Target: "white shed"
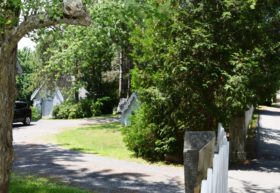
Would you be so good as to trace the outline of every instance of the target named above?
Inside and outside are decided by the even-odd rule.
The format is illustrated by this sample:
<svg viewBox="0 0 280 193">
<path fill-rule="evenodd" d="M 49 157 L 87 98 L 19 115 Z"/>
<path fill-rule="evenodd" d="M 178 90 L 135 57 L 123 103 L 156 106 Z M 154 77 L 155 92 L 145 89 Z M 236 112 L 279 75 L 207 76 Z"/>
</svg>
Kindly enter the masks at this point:
<svg viewBox="0 0 280 193">
<path fill-rule="evenodd" d="M 122 112 L 121 119 L 121 123 L 126 126 L 131 125 L 131 121 L 130 118 L 134 111 L 139 107 L 139 103 L 138 98 L 136 93 L 132 93 L 132 94 L 129 98 L 124 105 Z"/>
<path fill-rule="evenodd" d="M 53 108 L 57 105 L 59 105 L 63 103 L 64 102 L 64 98 L 61 92 L 57 86 L 54 90 L 55 91 L 52 91 L 46 88 L 42 85 L 34 91 L 31 96 L 31 100 L 33 101 L 33 106 L 38 109 L 39 112 L 41 112 L 42 117 L 47 118 L 51 118 L 52 116 Z"/>
</svg>

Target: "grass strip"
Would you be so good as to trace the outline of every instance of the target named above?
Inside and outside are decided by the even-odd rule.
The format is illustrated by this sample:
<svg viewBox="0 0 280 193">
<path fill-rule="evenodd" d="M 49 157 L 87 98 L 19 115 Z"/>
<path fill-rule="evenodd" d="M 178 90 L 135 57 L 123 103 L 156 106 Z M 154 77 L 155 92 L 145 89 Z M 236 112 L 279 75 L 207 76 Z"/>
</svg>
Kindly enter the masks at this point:
<svg viewBox="0 0 280 193">
<path fill-rule="evenodd" d="M 54 142 L 68 149 L 77 151 L 85 153 L 92 153 L 97 155 L 109 157 L 122 160 L 129 160 L 138 162 L 143 163 L 147 163 L 146 161 L 140 158 L 135 158 L 132 152 L 128 150 L 124 142 L 123 141 L 123 137 L 121 131 L 121 127 L 122 127 L 120 123 L 108 123 L 102 124 L 94 125 L 86 127 L 77 128 L 65 131 L 58 134 L 53 137 Z"/>
<path fill-rule="evenodd" d="M 31 176 L 22 176 L 20 175 L 12 174 L 10 182 L 10 188 L 9 193 L 94 193 L 84 190 L 83 190 L 65 185 L 62 184 L 46 178 Z"/>
</svg>

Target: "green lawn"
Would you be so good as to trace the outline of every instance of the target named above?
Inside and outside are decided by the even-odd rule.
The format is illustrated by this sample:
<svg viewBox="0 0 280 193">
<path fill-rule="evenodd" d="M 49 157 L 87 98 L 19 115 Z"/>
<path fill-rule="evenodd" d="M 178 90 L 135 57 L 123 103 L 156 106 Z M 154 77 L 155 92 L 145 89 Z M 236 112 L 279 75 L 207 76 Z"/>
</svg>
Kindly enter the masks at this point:
<svg viewBox="0 0 280 193">
<path fill-rule="evenodd" d="M 32 176 L 21 176 L 13 174 L 11 178 L 10 184 L 10 188 L 9 193 L 89 193 L 91 192 L 63 185 L 53 182 L 45 178 L 40 178 Z"/>
<path fill-rule="evenodd" d="M 121 132 L 121 125 L 118 123 L 109 123 L 105 124 L 100 124 L 87 127 L 77 128 L 62 132 L 54 136 L 51 140 L 56 143 L 68 149 L 74 150 L 86 153 L 93 153 L 98 155 L 110 157 L 118 159 L 127 160 L 131 160 L 139 162 L 147 162 L 142 159 L 133 157 L 133 153 L 128 150 L 123 141 L 123 138 Z"/>
</svg>

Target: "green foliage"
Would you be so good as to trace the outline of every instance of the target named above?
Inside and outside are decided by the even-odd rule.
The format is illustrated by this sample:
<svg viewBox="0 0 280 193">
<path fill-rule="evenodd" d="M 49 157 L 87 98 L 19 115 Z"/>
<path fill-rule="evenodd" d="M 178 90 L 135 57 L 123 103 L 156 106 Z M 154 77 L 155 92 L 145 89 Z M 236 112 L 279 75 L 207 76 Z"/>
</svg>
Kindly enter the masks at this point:
<svg viewBox="0 0 280 193">
<path fill-rule="evenodd" d="M 81 107 L 80 103 L 76 103 L 66 102 L 62 104 L 54 107 L 53 114 L 54 118 L 61 119 L 68 119 L 81 118 L 86 117 L 84 113 L 83 114 L 83 109 Z"/>
<path fill-rule="evenodd" d="M 53 112 L 53 114 L 54 118 L 61 119 L 68 119 L 69 111 L 69 104 L 65 103 L 61 105 L 59 105 L 54 107 Z"/>
<path fill-rule="evenodd" d="M 156 151 L 156 137 L 157 132 L 156 129 L 157 129 L 153 123 L 148 124 L 144 122 L 146 115 L 144 114 L 148 111 L 144 111 L 144 108 L 142 104 L 141 108 L 132 119 L 132 126 L 126 127 L 123 128 L 123 133 L 125 137 L 124 140 L 127 145 L 128 148 L 135 153 L 136 156 L 142 157 L 146 159 L 153 160 L 162 160 L 163 156 L 163 155 Z M 145 125 L 145 127 L 142 126 Z"/>
<path fill-rule="evenodd" d="M 166 154 L 177 154 L 178 151 L 182 152 L 183 140 L 183 133 L 187 130 L 215 130 L 219 121 L 226 125 L 235 116 L 243 112 L 252 104 L 256 104 L 265 98 L 270 97 L 279 87 L 280 70 L 279 65 L 279 44 L 280 36 L 275 33 L 277 30 L 274 24 L 279 23 L 279 1 L 218 1 L 190 1 L 183 3 L 166 0 L 158 4 L 153 1 L 149 5 L 155 9 L 147 9 L 146 17 L 137 26 L 130 39 L 134 49 L 133 56 L 136 66 L 134 70 L 132 79 L 133 87 L 138 93 L 142 106 L 140 111 L 132 118 L 132 126 L 125 132 L 127 145 L 139 155 L 153 159 L 160 159 Z"/>
<path fill-rule="evenodd" d="M 77 102 L 71 101 L 65 102 L 62 104 L 54 107 L 53 114 L 54 118 L 59 119 L 68 119 L 83 118 L 95 116 L 99 116 L 103 114 L 112 114 L 114 106 L 116 105 L 115 101 L 109 97 L 103 97 L 96 100 L 96 101 L 88 99 L 84 99 Z"/>
<path fill-rule="evenodd" d="M 35 176 L 22 176 L 14 174 L 11 177 L 10 184 L 9 193 L 19 193 L 17 192 L 26 193 L 76 193 L 90 193 L 87 191 L 83 190 L 58 183 L 48 179 Z"/>
<path fill-rule="evenodd" d="M 79 111 L 81 110 L 79 105 L 77 104 L 71 104 L 73 105 L 69 105 L 67 110 L 67 108 L 66 107 L 65 114 L 68 113 L 68 119 L 81 118 L 82 116 L 81 112 Z"/>
<path fill-rule="evenodd" d="M 111 72 L 116 71 L 116 67 L 111 63 L 114 59 L 114 53 L 115 47 L 111 40 L 102 34 L 101 33 L 96 25 L 91 28 L 79 28 L 71 26 L 67 26 L 61 32 L 61 29 L 57 29 L 49 31 L 43 31 L 37 47 L 37 52 L 40 53 L 40 69 L 37 73 L 37 78 L 39 82 L 43 81 L 50 85 L 58 85 L 67 96 L 72 96 L 77 93 L 79 88 L 84 87 L 88 92 L 88 97 L 94 100 L 105 96 L 116 97 L 117 89 L 117 76 L 113 73 L 108 73 Z"/>
<path fill-rule="evenodd" d="M 17 100 L 29 101 L 32 93 L 35 89 L 37 85 L 35 84 L 34 79 L 34 73 L 37 69 L 36 68 L 37 59 L 35 53 L 29 49 L 28 48 L 24 48 L 24 49 L 18 51 L 18 62 L 20 66 L 22 69 L 22 74 L 17 74 L 16 78 L 17 96 Z"/>
<path fill-rule="evenodd" d="M 93 21 L 92 25 L 88 28 L 68 26 L 43 30 L 38 32 L 39 38 L 38 37 L 37 51 L 40 57 L 40 66 L 37 75 L 38 82 L 46 82 L 50 84 L 56 84 L 61 88 L 66 86 L 66 90 L 72 92 L 71 97 L 82 85 L 88 92 L 88 97 L 95 100 L 107 96 L 117 99 L 118 81 L 120 65 L 122 64 L 123 69 L 127 74 L 122 78 L 129 82 L 129 70 L 132 66 L 133 61 L 130 55 L 132 48 L 129 39 L 135 26 L 135 22 L 141 22 L 141 11 L 146 5 L 133 0 L 125 1 L 106 1 L 108 0 L 95 3 L 88 7 Z"/>
<path fill-rule="evenodd" d="M 103 105 L 103 103 L 101 101 L 97 100 L 97 101 L 93 103 L 91 107 L 92 109 L 92 114 L 95 116 L 100 116 L 102 114 L 101 109 Z"/>
<path fill-rule="evenodd" d="M 60 110 L 60 106 L 62 105 L 58 105 L 53 107 L 53 112 L 52 113 L 53 117 L 58 119 L 59 118 L 58 114 Z"/>
<path fill-rule="evenodd" d="M 41 113 L 39 112 L 37 108 L 33 107 L 31 107 L 32 113 L 32 121 L 39 121 L 37 120 L 41 119 Z"/>
<path fill-rule="evenodd" d="M 91 107 L 93 103 L 93 101 L 89 99 L 82 99 L 84 100 L 80 100 L 78 104 L 78 108 L 80 109 L 81 117 L 90 117 L 94 114 L 91 111 Z"/>
<path fill-rule="evenodd" d="M 115 103 L 114 99 L 112 99 L 109 97 L 103 97 L 98 99 L 92 104 L 91 108 L 92 110 L 92 114 L 95 116 L 99 116 L 103 114 L 112 114 L 113 112 L 113 107 L 114 107 L 116 103 Z"/>
</svg>

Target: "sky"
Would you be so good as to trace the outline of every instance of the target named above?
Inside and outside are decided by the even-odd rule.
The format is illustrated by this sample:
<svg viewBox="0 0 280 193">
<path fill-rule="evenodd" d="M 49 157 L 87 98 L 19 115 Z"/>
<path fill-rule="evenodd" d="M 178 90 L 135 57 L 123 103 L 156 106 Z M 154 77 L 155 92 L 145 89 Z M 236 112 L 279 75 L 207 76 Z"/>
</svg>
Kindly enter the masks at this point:
<svg viewBox="0 0 280 193">
<path fill-rule="evenodd" d="M 24 37 L 19 41 L 18 45 L 18 49 L 24 49 L 22 48 L 27 47 L 33 50 L 34 50 L 36 45 L 35 42 L 31 41 L 31 39 L 26 37 Z"/>
</svg>

